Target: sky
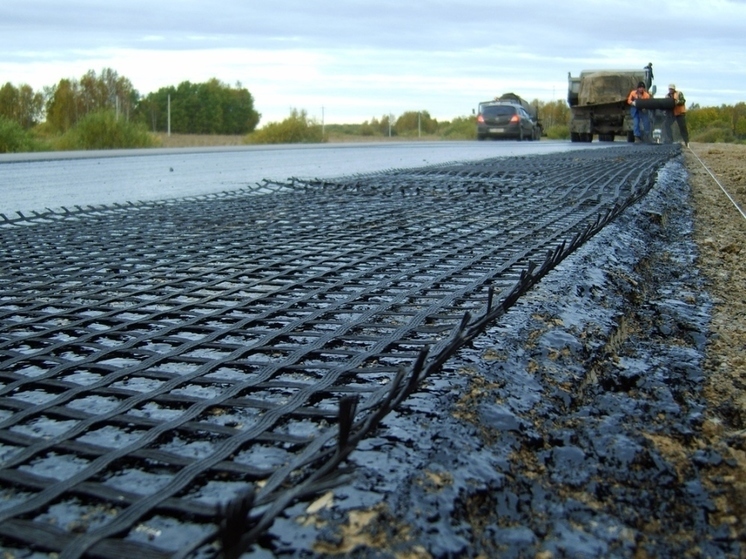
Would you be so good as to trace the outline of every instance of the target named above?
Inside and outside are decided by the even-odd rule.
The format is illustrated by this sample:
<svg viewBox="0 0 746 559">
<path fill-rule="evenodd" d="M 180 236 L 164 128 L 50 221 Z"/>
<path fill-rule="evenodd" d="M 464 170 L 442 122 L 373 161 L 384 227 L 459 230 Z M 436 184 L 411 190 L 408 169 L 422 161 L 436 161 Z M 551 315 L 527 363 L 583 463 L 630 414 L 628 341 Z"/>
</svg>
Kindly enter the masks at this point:
<svg viewBox="0 0 746 559">
<path fill-rule="evenodd" d="M 328 124 L 357 123 L 410 111 L 425 111 L 440 121 L 471 115 L 478 103 L 507 92 L 542 101 L 566 100 L 568 77 L 587 69 L 639 69 L 651 62 L 660 96 L 672 81 L 685 94 L 688 105 L 717 106 L 746 101 L 746 0 L 659 0 L 646 2 L 577 0 L 562 2 L 543 0 L 500 1 L 440 0 L 4 0 L 0 1 L 0 84 L 29 85 L 36 91 L 56 84 L 62 79 L 79 79 L 87 72 L 110 68 L 130 80 L 141 96 L 186 81 L 199 84 L 214 77 L 231 87 L 239 84 L 252 94 L 262 125 L 283 120 L 294 109 L 306 111 L 309 117 Z"/>
</svg>

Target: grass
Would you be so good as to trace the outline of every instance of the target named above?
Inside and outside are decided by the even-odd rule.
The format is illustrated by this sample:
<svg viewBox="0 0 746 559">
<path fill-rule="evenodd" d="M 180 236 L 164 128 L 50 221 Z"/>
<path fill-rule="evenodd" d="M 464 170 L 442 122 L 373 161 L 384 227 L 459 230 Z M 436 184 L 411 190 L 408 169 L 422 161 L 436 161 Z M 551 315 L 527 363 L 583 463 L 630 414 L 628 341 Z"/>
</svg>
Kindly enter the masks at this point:
<svg viewBox="0 0 746 559">
<path fill-rule="evenodd" d="M 171 148 L 190 147 L 236 146 L 244 145 L 244 135 L 209 135 L 187 134 L 179 134 L 155 133 L 160 142 L 161 147 Z"/>
</svg>

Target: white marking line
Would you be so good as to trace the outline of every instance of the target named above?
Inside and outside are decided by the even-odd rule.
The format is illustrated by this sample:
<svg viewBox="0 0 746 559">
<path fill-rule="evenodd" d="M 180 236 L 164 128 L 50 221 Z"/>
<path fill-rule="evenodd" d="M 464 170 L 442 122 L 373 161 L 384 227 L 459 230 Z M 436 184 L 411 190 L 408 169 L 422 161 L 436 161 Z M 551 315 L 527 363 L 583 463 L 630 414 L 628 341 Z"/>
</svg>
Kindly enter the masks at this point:
<svg viewBox="0 0 746 559">
<path fill-rule="evenodd" d="M 731 202 L 740 213 L 742 217 L 746 220 L 746 213 L 740 208 L 738 204 L 731 196 L 722 185 L 715 176 L 710 170 L 691 148 L 689 148 L 690 153 L 696 158 L 712 178 L 715 181 Z"/>
</svg>

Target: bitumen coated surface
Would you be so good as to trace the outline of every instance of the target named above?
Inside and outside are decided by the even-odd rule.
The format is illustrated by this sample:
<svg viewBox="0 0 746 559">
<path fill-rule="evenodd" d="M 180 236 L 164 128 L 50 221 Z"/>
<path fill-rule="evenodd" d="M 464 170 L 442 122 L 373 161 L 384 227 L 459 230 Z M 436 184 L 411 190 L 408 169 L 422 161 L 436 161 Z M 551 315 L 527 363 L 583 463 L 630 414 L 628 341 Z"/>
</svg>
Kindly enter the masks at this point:
<svg viewBox="0 0 746 559">
<path fill-rule="evenodd" d="M 334 492 L 332 505 L 317 512 L 300 503 L 271 529 L 272 551 L 258 546 L 247 557 L 297 556 L 318 557 L 347 552 L 352 557 L 724 557 L 741 558 L 744 550 L 726 526 L 711 522 L 717 493 L 707 488 L 705 474 L 722 465 L 725 459 L 713 450 L 697 450 L 689 466 L 678 460 L 675 446 L 688 447 L 703 422 L 704 349 L 708 335 L 710 301 L 697 270 L 687 176 L 680 160 L 669 165 L 652 191 L 556 268 L 526 295 L 496 324 L 462 350 L 384 422 L 376 437 L 365 440 L 351 457 L 356 466 L 349 482 Z"/>
<path fill-rule="evenodd" d="M 263 192 L 235 192 L 203 199 L 59 212 L 4 223 L 3 357 L 0 542 L 18 556 L 59 551 L 64 556 L 211 556 L 224 551 L 251 556 L 320 556 L 336 552 L 364 556 L 535 556 L 632 556 L 639 550 L 661 557 L 697 546 L 708 556 L 726 556 L 737 548 L 706 517 L 711 496 L 690 471 L 683 477 L 658 446 L 661 440 L 687 438 L 701 419 L 701 361 L 707 330 L 707 302 L 696 273 L 686 198 L 686 180 L 674 147 L 630 146 L 611 151 L 427 168 L 419 172 L 374 174 L 338 181 L 276 183 Z M 226 527 L 224 506 L 249 489 L 254 500 L 237 526 Z M 703 455 L 702 468 L 718 459 Z"/>
</svg>

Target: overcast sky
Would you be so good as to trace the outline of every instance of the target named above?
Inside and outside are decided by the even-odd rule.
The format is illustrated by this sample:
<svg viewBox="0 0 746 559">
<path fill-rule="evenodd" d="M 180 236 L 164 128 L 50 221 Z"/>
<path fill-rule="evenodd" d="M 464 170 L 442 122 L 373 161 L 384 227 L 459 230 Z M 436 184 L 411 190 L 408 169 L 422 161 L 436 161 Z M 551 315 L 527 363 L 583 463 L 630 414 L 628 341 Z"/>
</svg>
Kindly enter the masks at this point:
<svg viewBox="0 0 746 559">
<path fill-rule="evenodd" d="M 657 87 L 662 91 L 673 81 L 686 95 L 689 105 L 716 106 L 746 101 L 746 0 L 565 1 L 523 0 L 519 2 L 446 0 L 0 0 L 0 83 L 28 84 L 36 90 L 57 84 L 61 78 L 81 78 L 87 71 L 108 68 L 129 79 L 141 95 L 185 81 L 202 82 L 214 77 L 231 86 L 239 82 L 253 94 L 256 108 L 262 115 L 260 125 L 286 118 L 292 108 L 306 110 L 309 116 L 328 123 L 358 123 L 388 114 L 425 110 L 440 121 L 470 114 L 479 102 L 510 90 L 530 100 L 566 99 L 568 71 L 575 75 L 584 69 L 641 68 L 652 61 Z"/>
</svg>

